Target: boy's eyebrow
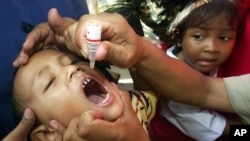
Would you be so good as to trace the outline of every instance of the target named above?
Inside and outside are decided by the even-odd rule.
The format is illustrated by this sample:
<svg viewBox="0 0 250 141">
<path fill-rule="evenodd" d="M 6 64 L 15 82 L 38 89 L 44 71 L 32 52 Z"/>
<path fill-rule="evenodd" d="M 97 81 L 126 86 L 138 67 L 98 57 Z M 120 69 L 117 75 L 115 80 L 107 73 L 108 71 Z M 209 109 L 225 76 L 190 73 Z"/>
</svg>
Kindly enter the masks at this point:
<svg viewBox="0 0 250 141">
<path fill-rule="evenodd" d="M 38 75 L 39 76 L 43 75 L 42 74 L 42 73 L 46 67 L 45 65 L 44 67 L 41 67 L 43 68 L 39 70 Z"/>
<path fill-rule="evenodd" d="M 60 54 L 56 57 L 57 59 L 58 60 L 59 60 L 68 54 L 64 53 L 62 53 Z"/>
<path fill-rule="evenodd" d="M 33 78 L 32 76 L 32 80 L 31 83 L 32 81 L 32 86 L 33 88 L 35 84 L 40 82 L 40 78 L 43 73 L 48 67 L 47 65 L 45 66 L 44 66 L 37 72 L 39 73 L 35 73 L 34 76 Z M 43 84 L 42 85 L 43 87 Z"/>
<path fill-rule="evenodd" d="M 72 55 L 66 53 L 63 53 L 59 54 L 57 57 L 56 55 L 56 59 L 59 63 L 61 59 L 62 61 L 65 57 L 68 58 L 72 58 Z"/>
<path fill-rule="evenodd" d="M 38 72 L 38 73 L 33 74 L 36 76 L 34 77 L 32 77 L 32 81 L 30 82 L 34 82 L 32 84 L 32 86 L 36 83 L 38 83 L 41 76 L 42 74 L 43 76 L 44 71 L 48 69 L 50 67 L 47 65 L 43 66 L 42 66 Z M 62 58 L 67 55 L 66 53 L 62 53 L 60 54 L 56 56 L 55 56 L 58 61 Z M 44 85 L 43 83 L 42 86 Z"/>
<path fill-rule="evenodd" d="M 38 70 L 37 76 L 40 77 L 44 71 L 44 70 L 48 69 L 48 65 L 43 66 L 39 71 Z M 65 53 L 61 53 L 63 54 L 60 54 L 56 56 L 57 60 L 61 60 L 59 59 L 62 58 L 67 55 Z M 34 82 L 33 80 L 32 82 Z"/>
</svg>

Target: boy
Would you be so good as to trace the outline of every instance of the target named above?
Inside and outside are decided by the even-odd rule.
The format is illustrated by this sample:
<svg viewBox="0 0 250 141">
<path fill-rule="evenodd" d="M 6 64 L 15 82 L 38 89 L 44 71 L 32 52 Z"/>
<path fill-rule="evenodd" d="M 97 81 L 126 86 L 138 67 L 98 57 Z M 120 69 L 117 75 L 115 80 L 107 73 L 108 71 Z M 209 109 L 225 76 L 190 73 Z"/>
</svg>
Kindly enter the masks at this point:
<svg viewBox="0 0 250 141">
<path fill-rule="evenodd" d="M 45 49 L 34 54 L 26 65 L 19 68 L 14 79 L 13 92 L 13 98 L 16 114 L 21 117 L 26 107 L 31 107 L 36 114 L 38 120 L 36 123 L 34 129 L 30 135 L 31 139 L 39 138 L 44 141 L 48 136 L 53 139 L 60 137 L 60 134 L 51 127 L 49 123 L 52 120 L 56 120 L 66 127 L 73 118 L 80 115 L 86 111 L 90 110 L 103 111 L 103 119 L 110 121 L 113 121 L 121 116 L 124 107 L 126 103 L 122 103 L 121 99 L 114 89 L 114 84 L 110 83 L 101 72 L 96 69 L 91 69 L 88 63 L 81 61 L 72 55 L 55 50 L 49 49 Z M 137 91 L 130 91 L 131 97 L 132 105 L 137 114 L 140 121 L 145 129 L 147 128 L 147 121 L 152 118 L 155 112 L 156 96 L 150 91 L 144 93 Z"/>
</svg>

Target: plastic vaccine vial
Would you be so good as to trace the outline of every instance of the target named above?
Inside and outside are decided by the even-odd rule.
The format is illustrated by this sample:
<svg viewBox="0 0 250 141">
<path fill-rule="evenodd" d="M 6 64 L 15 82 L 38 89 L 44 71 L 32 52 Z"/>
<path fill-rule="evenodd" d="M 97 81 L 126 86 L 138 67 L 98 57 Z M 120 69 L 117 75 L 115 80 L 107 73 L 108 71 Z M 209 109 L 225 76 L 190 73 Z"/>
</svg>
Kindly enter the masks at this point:
<svg viewBox="0 0 250 141">
<path fill-rule="evenodd" d="M 101 41 L 101 25 L 97 23 L 89 23 L 87 27 L 87 41 L 89 57 L 88 58 L 90 61 L 90 68 L 94 68 L 95 64 L 95 54 L 97 47 Z"/>
</svg>

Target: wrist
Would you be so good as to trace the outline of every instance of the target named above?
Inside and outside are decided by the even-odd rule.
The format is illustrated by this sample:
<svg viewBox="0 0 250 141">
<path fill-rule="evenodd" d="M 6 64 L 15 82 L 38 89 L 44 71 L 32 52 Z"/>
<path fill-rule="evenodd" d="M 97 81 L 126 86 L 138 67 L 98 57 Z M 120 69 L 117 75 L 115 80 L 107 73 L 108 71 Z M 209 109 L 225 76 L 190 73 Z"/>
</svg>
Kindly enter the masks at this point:
<svg viewBox="0 0 250 141">
<path fill-rule="evenodd" d="M 138 38 L 138 43 L 137 47 L 139 48 L 138 51 L 139 49 L 137 56 L 138 56 L 137 60 L 133 66 L 131 67 L 135 70 L 141 68 L 147 67 L 151 67 L 152 65 L 156 63 L 154 60 L 159 57 L 163 55 L 165 56 L 165 52 L 154 43 L 150 40 L 142 37 L 141 36 L 139 40 Z"/>
</svg>

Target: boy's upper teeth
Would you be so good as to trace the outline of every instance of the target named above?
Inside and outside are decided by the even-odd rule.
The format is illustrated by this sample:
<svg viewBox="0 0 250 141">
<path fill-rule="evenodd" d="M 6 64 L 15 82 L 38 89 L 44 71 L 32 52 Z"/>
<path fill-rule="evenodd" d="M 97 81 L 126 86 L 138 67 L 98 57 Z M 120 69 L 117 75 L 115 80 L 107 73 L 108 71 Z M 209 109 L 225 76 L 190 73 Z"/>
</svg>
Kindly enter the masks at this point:
<svg viewBox="0 0 250 141">
<path fill-rule="evenodd" d="M 89 77 L 88 79 L 86 79 L 83 83 L 83 89 L 90 81 Z"/>
</svg>

